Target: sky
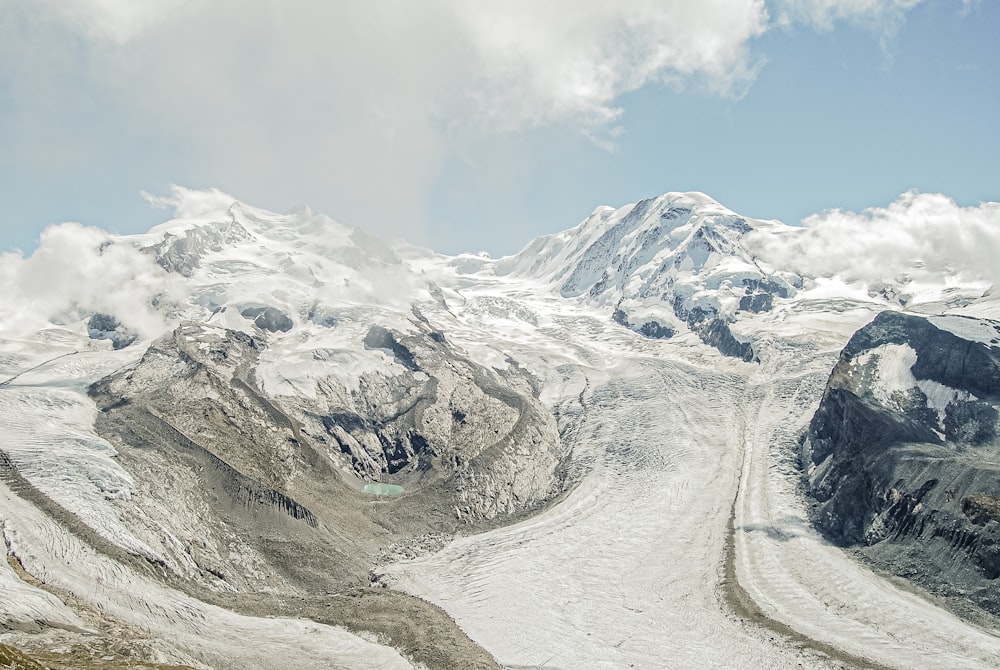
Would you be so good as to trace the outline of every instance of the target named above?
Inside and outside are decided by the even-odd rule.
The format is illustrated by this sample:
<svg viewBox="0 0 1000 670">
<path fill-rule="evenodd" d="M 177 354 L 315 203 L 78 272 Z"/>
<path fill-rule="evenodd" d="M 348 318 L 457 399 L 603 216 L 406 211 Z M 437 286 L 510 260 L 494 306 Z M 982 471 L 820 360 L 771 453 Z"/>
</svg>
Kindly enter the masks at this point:
<svg viewBox="0 0 1000 670">
<path fill-rule="evenodd" d="M 741 214 L 791 223 L 848 220 L 870 229 L 902 212 L 919 216 L 925 202 L 961 213 L 1000 199 L 1000 3 L 993 0 L 589 0 L 511 0 L 500 4 L 460 0 L 337 2 L 315 0 L 0 0 L 0 249 L 32 253 L 43 228 L 67 220 L 122 233 L 145 231 L 171 214 L 153 206 L 173 185 L 220 189 L 249 204 L 281 212 L 303 204 L 386 239 L 401 238 L 444 252 L 514 253 L 533 237 L 572 227 L 599 205 L 619 206 L 669 191 L 701 190 Z M 912 191 L 944 196 L 922 199 Z"/>
</svg>

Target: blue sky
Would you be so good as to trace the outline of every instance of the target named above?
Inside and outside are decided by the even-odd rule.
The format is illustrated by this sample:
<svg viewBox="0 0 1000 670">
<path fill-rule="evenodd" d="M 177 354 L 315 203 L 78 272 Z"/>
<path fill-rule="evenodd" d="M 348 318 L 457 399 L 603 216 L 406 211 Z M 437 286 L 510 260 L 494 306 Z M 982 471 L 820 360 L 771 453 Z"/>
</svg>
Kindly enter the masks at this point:
<svg viewBox="0 0 1000 670">
<path fill-rule="evenodd" d="M 702 190 L 742 214 L 794 223 L 822 209 L 886 207 L 908 189 L 943 193 L 965 206 L 1000 199 L 1000 45 L 1000 2 L 951 0 L 740 0 L 624 2 L 614 9 L 597 2 L 511 2 L 502 10 L 454 0 L 428 1 L 418 14 L 404 2 L 344 3 L 211 0 L 153 0 L 140 8 L 125 0 L 0 1 L 0 248 L 31 250 L 45 225 L 71 220 L 123 232 L 139 232 L 169 216 L 141 199 L 140 192 L 165 193 L 171 184 L 220 188 L 251 204 L 281 211 L 301 203 L 385 237 L 401 236 L 446 253 L 486 250 L 496 255 L 515 252 L 532 237 L 573 226 L 599 204 L 621 205 L 672 190 Z"/>
</svg>

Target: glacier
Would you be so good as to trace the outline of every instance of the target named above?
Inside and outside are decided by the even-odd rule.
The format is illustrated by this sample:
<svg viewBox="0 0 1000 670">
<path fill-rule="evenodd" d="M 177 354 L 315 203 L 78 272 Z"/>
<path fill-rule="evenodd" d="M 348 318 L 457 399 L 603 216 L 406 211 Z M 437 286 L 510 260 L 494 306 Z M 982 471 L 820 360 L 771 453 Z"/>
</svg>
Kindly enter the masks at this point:
<svg viewBox="0 0 1000 670">
<path fill-rule="evenodd" d="M 125 636 L 147 661 L 200 668 L 299 667 L 474 667 L 535 668 L 730 668 L 739 667 L 992 668 L 1000 666 L 1000 636 L 992 620 L 962 618 L 949 603 L 831 543 L 813 526 L 800 446 L 845 344 L 882 311 L 926 314 L 937 327 L 986 347 L 998 345 L 991 321 L 1000 304 L 980 279 L 909 280 L 894 268 L 879 282 L 781 267 L 773 246 L 798 234 L 792 226 L 740 216 L 701 193 L 670 193 L 623 208 L 599 208 L 576 228 L 534 240 L 513 257 L 445 256 L 407 245 L 389 246 L 305 208 L 282 215 L 185 191 L 184 215 L 138 236 L 118 236 L 88 229 L 59 231 L 30 258 L 1 260 L 7 298 L 0 307 L 0 525 L 9 556 L 0 581 L 0 641 L 36 652 Z M 882 357 L 880 393 L 887 397 L 911 383 L 912 356 L 903 348 Z M 376 630 L 344 603 L 354 597 L 390 603 L 384 629 Z M 398 631 L 407 615 L 442 621 L 414 642 Z M 138 418 L 177 433 L 145 443 L 130 436 Z M 269 507 L 276 495 L 309 512 L 290 516 Z M 242 481 L 239 506 L 229 500 L 228 481 Z M 404 489 L 391 497 L 365 494 L 382 486 Z M 50 265 L 55 289 L 41 285 Z"/>
</svg>

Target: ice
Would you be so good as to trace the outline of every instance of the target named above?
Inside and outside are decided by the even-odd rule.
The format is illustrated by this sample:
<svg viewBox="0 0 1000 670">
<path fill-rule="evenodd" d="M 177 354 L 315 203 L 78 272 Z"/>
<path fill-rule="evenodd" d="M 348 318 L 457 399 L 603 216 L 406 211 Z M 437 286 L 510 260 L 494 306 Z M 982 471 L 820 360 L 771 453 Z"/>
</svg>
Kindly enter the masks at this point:
<svg viewBox="0 0 1000 670">
<path fill-rule="evenodd" d="M 22 580 L 10 563 L 11 559 L 0 563 L 0 592 L 4 597 L 0 598 L 0 622 L 9 627 L 27 631 L 39 630 L 42 625 L 80 631 L 86 631 L 86 625 L 75 613 L 54 596 L 47 592 Z M 0 519 L 0 530 L 4 532 L 5 546 L 8 542 L 2 519 Z"/>
<path fill-rule="evenodd" d="M 961 338 L 972 341 L 979 342 L 992 346 L 1000 346 L 1000 327 L 988 322 L 970 317 L 954 315 L 939 315 L 929 317 L 930 322 L 939 328 L 950 332 Z"/>
<path fill-rule="evenodd" d="M 15 495 L 0 482 L 0 519 L 10 551 L 16 553 L 35 578 L 84 600 L 97 603 L 103 612 L 158 638 L 163 644 L 181 650 L 216 670 L 254 668 L 262 670 L 285 670 L 293 658 L 295 667 L 315 670 L 369 668 L 380 670 L 408 669 L 414 667 L 392 649 L 366 640 L 341 629 L 305 620 L 243 616 L 199 601 L 167 587 L 95 551 Z M 47 613 L 56 608 L 46 601 Z M 5 592 L 0 603 L 11 597 Z"/>
<path fill-rule="evenodd" d="M 606 320 L 581 321 L 582 314 L 566 306 L 525 298 L 528 308 L 548 312 L 555 327 L 545 330 L 550 371 L 543 397 L 561 413 L 564 436 L 572 445 L 576 486 L 565 500 L 530 520 L 481 535 L 458 538 L 438 553 L 387 567 L 396 587 L 438 603 L 478 642 L 507 667 L 624 668 L 842 667 L 858 658 L 896 668 L 995 668 L 1000 662 L 1000 639 L 959 619 L 912 591 L 871 572 L 819 537 L 808 522 L 795 463 L 798 435 L 815 409 L 840 349 L 855 328 L 870 320 L 872 312 L 849 301 L 842 312 L 813 321 L 808 300 L 800 312 L 759 316 L 759 322 L 779 325 L 783 337 L 759 367 L 702 355 L 703 346 L 629 339 Z M 723 562 L 731 513 L 735 530 L 732 540 L 737 580 L 767 616 L 791 628 L 798 637 L 791 639 L 737 620 L 724 603 Z M 889 354 L 884 373 L 889 387 L 910 384 L 909 358 L 902 348 Z M 830 659 L 815 646 L 843 650 L 845 660 Z M 511 343 L 517 358 L 538 343 Z M 604 356 L 601 350 L 613 341 L 618 355 Z"/>
</svg>

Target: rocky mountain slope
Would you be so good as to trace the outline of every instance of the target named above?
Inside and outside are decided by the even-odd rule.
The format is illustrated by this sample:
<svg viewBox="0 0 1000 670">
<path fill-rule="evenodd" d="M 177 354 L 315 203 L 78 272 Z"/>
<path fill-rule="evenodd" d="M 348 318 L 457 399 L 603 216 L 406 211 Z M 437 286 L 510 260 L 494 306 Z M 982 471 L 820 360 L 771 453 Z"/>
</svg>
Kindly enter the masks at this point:
<svg viewBox="0 0 1000 670">
<path fill-rule="evenodd" d="M 1000 614 L 1000 416 L 1000 322 L 957 316 L 924 317 L 884 312 L 853 336 L 841 354 L 810 427 L 805 447 L 810 494 L 817 500 L 816 523 L 828 537 L 841 544 L 862 546 L 866 556 L 947 596 L 963 595 L 994 614 Z"/>
</svg>

